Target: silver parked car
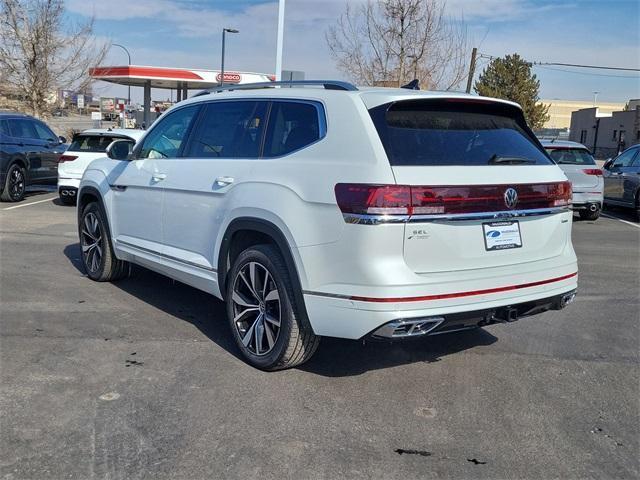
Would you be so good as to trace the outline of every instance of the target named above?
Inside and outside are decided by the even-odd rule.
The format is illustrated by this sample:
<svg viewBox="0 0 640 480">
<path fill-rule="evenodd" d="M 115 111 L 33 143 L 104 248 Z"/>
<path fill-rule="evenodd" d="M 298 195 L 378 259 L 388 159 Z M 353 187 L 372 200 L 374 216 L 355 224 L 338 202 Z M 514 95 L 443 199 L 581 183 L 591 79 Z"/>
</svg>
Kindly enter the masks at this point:
<svg viewBox="0 0 640 480">
<path fill-rule="evenodd" d="M 640 145 L 634 145 L 624 151 L 614 159 L 610 159 L 603 165 L 604 173 L 604 201 L 606 205 L 620 206 L 635 209 L 637 218 L 640 222 Z"/>
<path fill-rule="evenodd" d="M 595 220 L 599 217 L 603 202 L 603 192 L 604 188 L 603 171 L 597 165 L 588 148 L 579 143 L 569 141 L 541 140 L 542 144 L 555 163 L 559 165 L 571 183 L 573 191 L 573 209 L 578 211 L 581 218 L 587 220 Z"/>
</svg>

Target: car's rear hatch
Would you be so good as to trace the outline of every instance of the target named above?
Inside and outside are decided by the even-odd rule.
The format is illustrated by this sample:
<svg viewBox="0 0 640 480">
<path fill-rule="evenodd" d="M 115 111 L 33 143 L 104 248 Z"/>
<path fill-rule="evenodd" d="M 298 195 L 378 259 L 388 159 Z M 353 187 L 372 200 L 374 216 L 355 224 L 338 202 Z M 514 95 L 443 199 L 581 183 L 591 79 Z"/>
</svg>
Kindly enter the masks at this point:
<svg viewBox="0 0 640 480">
<path fill-rule="evenodd" d="M 595 161 L 589 152 L 585 149 L 569 147 L 564 147 L 544 146 L 551 157 L 564 172 L 572 184 L 574 191 L 581 192 L 598 186 L 602 172 L 597 166 Z"/>
<path fill-rule="evenodd" d="M 404 254 L 406 263 L 417 273 L 439 272 L 500 267 L 544 260 L 561 254 L 570 236 L 570 221 L 562 214 L 570 200 L 570 187 L 560 169 L 549 160 L 526 125 L 520 109 L 513 105 L 482 100 L 455 99 L 405 100 L 381 105 L 369 110 L 385 149 L 398 185 L 408 187 L 411 200 L 409 217 L 405 225 Z"/>
<path fill-rule="evenodd" d="M 78 177 L 82 175 L 90 163 L 95 159 L 107 156 L 105 152 L 107 146 L 116 139 L 127 139 L 129 138 L 121 135 L 110 135 L 94 133 L 81 133 L 75 135 L 72 142 L 69 147 L 59 159 L 58 171 L 60 176 Z"/>
</svg>

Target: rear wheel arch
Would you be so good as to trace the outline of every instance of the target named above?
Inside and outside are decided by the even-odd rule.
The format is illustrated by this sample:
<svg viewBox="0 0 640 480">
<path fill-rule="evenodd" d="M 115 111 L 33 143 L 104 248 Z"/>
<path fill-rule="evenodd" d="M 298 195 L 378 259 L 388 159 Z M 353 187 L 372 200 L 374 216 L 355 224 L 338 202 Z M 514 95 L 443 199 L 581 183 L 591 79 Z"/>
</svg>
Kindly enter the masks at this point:
<svg viewBox="0 0 640 480">
<path fill-rule="evenodd" d="M 222 297 L 226 296 L 227 276 L 235 259 L 240 253 L 251 246 L 261 244 L 270 244 L 275 246 L 281 253 L 287 267 L 294 291 L 294 300 L 301 315 L 301 320 L 310 327 L 303 296 L 303 291 L 299 273 L 287 238 L 280 228 L 271 222 L 260 218 L 245 217 L 235 219 L 229 224 L 223 236 L 218 256 L 218 283 Z"/>
</svg>

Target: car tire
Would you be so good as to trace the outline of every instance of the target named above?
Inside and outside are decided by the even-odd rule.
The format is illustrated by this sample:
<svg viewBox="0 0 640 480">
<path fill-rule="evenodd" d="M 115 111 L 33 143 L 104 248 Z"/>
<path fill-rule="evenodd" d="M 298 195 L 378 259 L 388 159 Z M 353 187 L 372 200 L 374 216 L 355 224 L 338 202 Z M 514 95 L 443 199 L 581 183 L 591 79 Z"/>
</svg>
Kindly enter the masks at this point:
<svg viewBox="0 0 640 480">
<path fill-rule="evenodd" d="M 97 202 L 91 202 L 85 206 L 82 212 L 78 226 L 82 261 L 88 277 L 95 281 L 103 282 L 108 281 L 115 281 L 128 275 L 130 268 L 130 263 L 116 259 L 109 236 L 109 230 L 103 210 Z"/>
<path fill-rule="evenodd" d="M 601 210 L 598 208 L 597 210 L 593 212 L 588 210 L 581 210 L 579 211 L 579 215 L 581 220 L 589 221 L 593 221 L 597 220 L 600 216 Z"/>
<path fill-rule="evenodd" d="M 17 202 L 23 200 L 26 189 L 26 171 L 21 165 L 14 163 L 9 167 L 3 189 L 0 195 L 0 200 L 8 202 Z"/>
<path fill-rule="evenodd" d="M 294 288 L 289 271 L 279 250 L 271 245 L 257 245 L 244 250 L 235 260 L 229 273 L 225 298 L 228 318 L 233 337 L 245 360 L 251 365 L 262 370 L 273 371 L 294 367 L 302 364 L 311 358 L 319 344 L 320 337 L 315 335 L 306 319 L 303 307 L 297 305 Z"/>
</svg>

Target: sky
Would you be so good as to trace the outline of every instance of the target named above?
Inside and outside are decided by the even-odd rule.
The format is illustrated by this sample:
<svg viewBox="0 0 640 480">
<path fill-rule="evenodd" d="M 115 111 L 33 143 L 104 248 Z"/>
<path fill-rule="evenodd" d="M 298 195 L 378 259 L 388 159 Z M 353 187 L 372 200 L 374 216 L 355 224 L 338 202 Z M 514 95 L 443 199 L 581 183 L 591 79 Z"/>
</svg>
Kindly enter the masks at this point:
<svg viewBox="0 0 640 480">
<path fill-rule="evenodd" d="M 83 21 L 94 17 L 94 32 L 100 40 L 125 45 L 131 53 L 132 64 L 209 69 L 219 69 L 222 27 L 239 29 L 240 33 L 227 36 L 225 70 L 274 73 L 278 1 L 271 0 L 65 0 L 70 21 Z M 447 14 L 456 19 L 464 18 L 472 46 L 477 46 L 482 55 L 498 57 L 515 52 L 531 62 L 552 62 L 640 68 L 640 1 L 630 0 L 447 0 Z M 348 79 L 336 67 L 326 43 L 325 32 L 343 14 L 347 0 L 286 0 L 283 69 L 305 71 L 307 79 Z M 592 101 L 596 91 L 601 102 L 621 102 L 640 97 L 640 72 L 581 69 L 555 66 L 535 66 L 534 71 L 541 83 L 540 98 Z M 126 87 L 97 82 L 94 94 L 126 97 Z M 113 46 L 102 65 L 126 65 L 127 57 L 123 50 Z M 168 99 L 169 91 L 153 90 L 153 100 Z M 132 88 L 132 100 L 141 101 L 142 88 Z M 481 58 L 477 68 L 480 73 L 489 60 Z M 348 0 L 348 4 L 355 5 L 365 0 Z"/>
</svg>

